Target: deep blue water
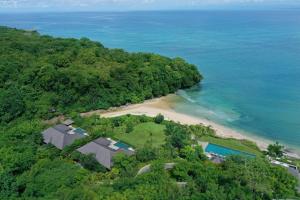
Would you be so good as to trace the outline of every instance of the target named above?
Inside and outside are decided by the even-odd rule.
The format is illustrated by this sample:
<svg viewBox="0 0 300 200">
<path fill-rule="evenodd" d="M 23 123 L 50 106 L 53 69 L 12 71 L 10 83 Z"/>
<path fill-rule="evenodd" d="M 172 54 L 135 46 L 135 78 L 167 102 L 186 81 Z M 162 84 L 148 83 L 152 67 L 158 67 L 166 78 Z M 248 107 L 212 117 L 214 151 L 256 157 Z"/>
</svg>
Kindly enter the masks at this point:
<svg viewBox="0 0 300 200">
<path fill-rule="evenodd" d="M 207 118 L 234 128 L 241 129 L 255 134 L 261 137 L 281 142 L 300 149 L 300 10 L 287 10 L 285 11 L 204 11 L 174 12 L 135 12 L 113 13 L 46 13 L 24 14 L 0 14 L 0 25 L 29 29 L 35 29 L 44 34 L 65 37 L 87 37 L 101 42 L 108 47 L 115 47 L 124 48 L 129 51 L 139 51 L 154 52 L 173 57 L 179 56 L 197 65 L 205 77 L 203 83 L 199 86 L 187 91 L 179 92 L 186 100 L 177 104 L 176 110 Z"/>
<path fill-rule="evenodd" d="M 226 157 L 226 156 L 235 155 L 240 155 L 255 158 L 253 157 L 257 157 L 255 155 L 244 152 L 239 151 L 225 147 L 218 145 L 209 143 L 205 149 L 205 152 L 210 153 L 212 153 Z"/>
</svg>

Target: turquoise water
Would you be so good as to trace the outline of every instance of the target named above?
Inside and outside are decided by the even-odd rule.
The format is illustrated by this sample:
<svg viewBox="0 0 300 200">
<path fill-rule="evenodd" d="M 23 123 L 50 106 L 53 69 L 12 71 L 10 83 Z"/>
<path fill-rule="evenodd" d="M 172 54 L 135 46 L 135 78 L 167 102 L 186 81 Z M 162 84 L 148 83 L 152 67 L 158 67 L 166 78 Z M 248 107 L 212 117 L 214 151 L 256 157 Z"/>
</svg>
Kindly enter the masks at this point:
<svg viewBox="0 0 300 200">
<path fill-rule="evenodd" d="M 287 144 L 291 147 L 300 149 L 300 14 L 300 10 L 288 10 L 284 11 L 216 11 L 164 12 L 135 12 L 113 13 L 47 13 L 25 14 L 0 14 L 0 24 L 15 27 L 29 29 L 35 29 L 45 34 L 64 37 L 87 37 L 101 42 L 108 47 L 117 47 L 124 48 L 129 51 L 141 51 L 154 52 L 173 57 L 179 56 L 197 65 L 206 78 L 202 84 L 189 90 L 178 93 L 186 99 L 176 105 L 175 110 L 203 117 L 237 129 L 241 129 L 254 134 L 260 137 Z"/>
<path fill-rule="evenodd" d="M 128 145 L 121 142 L 118 142 L 114 145 L 116 146 L 123 149 L 128 150 L 130 147 Z"/>
<path fill-rule="evenodd" d="M 79 134 L 83 135 L 87 132 L 83 129 L 81 128 L 76 128 L 74 131 L 74 132 Z"/>
<path fill-rule="evenodd" d="M 229 148 L 214 144 L 209 143 L 205 149 L 205 152 L 210 153 L 212 153 L 226 157 L 226 156 L 235 155 L 239 155 L 243 156 L 252 157 L 252 158 L 256 157 L 256 156 L 252 154 L 248 154 L 248 153 L 235 150 Z"/>
</svg>

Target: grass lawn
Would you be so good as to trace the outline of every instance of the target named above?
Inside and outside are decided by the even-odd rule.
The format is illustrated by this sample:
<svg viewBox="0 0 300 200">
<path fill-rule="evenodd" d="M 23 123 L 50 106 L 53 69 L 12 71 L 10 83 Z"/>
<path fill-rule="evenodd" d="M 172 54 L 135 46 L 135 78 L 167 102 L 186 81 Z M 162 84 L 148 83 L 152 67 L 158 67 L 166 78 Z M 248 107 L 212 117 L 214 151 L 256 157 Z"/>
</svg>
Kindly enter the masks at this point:
<svg viewBox="0 0 300 200">
<path fill-rule="evenodd" d="M 152 122 L 148 122 L 146 123 L 139 124 L 135 126 L 133 131 L 129 133 L 117 133 L 114 137 L 136 148 L 140 148 L 144 146 L 144 145 L 152 140 L 152 146 L 157 147 L 165 143 L 165 135 L 164 133 L 165 125 L 157 124 Z"/>
<path fill-rule="evenodd" d="M 199 139 L 202 141 L 208 142 L 226 147 L 236 150 L 242 151 L 247 153 L 254 154 L 258 156 L 261 156 L 262 154 L 256 145 L 249 141 L 242 140 L 228 139 L 219 138 L 208 136 L 204 136 Z"/>
</svg>

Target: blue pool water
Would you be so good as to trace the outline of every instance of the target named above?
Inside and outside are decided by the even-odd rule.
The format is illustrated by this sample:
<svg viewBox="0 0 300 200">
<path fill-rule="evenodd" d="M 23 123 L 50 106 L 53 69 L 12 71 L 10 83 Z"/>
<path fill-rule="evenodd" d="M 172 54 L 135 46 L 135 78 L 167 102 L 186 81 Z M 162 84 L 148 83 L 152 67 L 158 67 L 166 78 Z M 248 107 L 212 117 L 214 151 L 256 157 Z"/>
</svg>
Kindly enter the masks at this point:
<svg viewBox="0 0 300 200">
<path fill-rule="evenodd" d="M 205 152 L 210 153 L 212 153 L 226 157 L 227 156 L 234 155 L 238 155 L 250 157 L 256 157 L 255 155 L 244 152 L 239 151 L 235 150 L 229 148 L 214 144 L 209 143 L 205 149 Z"/>
<path fill-rule="evenodd" d="M 83 135 L 87 132 L 83 129 L 81 128 L 76 128 L 74 131 L 74 132 L 79 134 Z"/>
<path fill-rule="evenodd" d="M 209 119 L 235 129 L 241 129 L 260 137 L 283 143 L 291 147 L 300 149 L 300 10 L 296 10 L 250 11 L 202 11 L 142 12 L 99 13 L 95 12 L 85 13 L 46 13 L 0 14 L 0 25 L 29 29 L 36 29 L 42 33 L 62 37 L 86 37 L 102 42 L 106 47 L 123 48 L 129 51 L 142 51 L 159 53 L 171 57 L 179 56 L 198 66 L 205 78 L 202 84 L 189 90 L 178 92 L 185 99 L 174 106 L 177 111 Z"/>
<path fill-rule="evenodd" d="M 128 145 L 121 142 L 118 142 L 114 145 L 116 146 L 123 149 L 128 150 L 130 147 Z"/>
</svg>

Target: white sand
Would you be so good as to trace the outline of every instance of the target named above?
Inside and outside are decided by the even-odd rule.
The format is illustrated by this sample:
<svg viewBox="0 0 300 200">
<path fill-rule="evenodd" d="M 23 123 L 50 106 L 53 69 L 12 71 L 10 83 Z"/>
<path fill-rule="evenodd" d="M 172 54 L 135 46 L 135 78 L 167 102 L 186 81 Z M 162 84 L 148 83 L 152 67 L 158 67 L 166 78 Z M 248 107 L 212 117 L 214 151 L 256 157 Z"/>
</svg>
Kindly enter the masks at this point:
<svg viewBox="0 0 300 200">
<path fill-rule="evenodd" d="M 80 114 L 83 116 L 90 116 L 95 114 L 99 114 L 103 117 L 113 117 L 120 116 L 128 114 L 137 115 L 144 115 L 148 116 L 153 117 L 159 114 L 163 114 L 166 120 L 171 120 L 183 124 L 190 125 L 194 125 L 201 124 L 207 126 L 209 126 L 215 130 L 217 135 L 224 138 L 233 138 L 242 140 L 245 139 L 252 141 L 256 143 L 260 149 L 264 150 L 268 147 L 269 142 L 259 139 L 252 137 L 250 137 L 244 133 L 229 128 L 206 119 L 196 117 L 174 111 L 171 106 L 170 99 L 174 98 L 175 95 L 168 95 L 167 97 L 163 97 L 150 100 L 143 102 L 145 103 L 123 106 L 118 108 L 114 108 L 107 110 L 101 110 L 93 111 Z"/>
</svg>

